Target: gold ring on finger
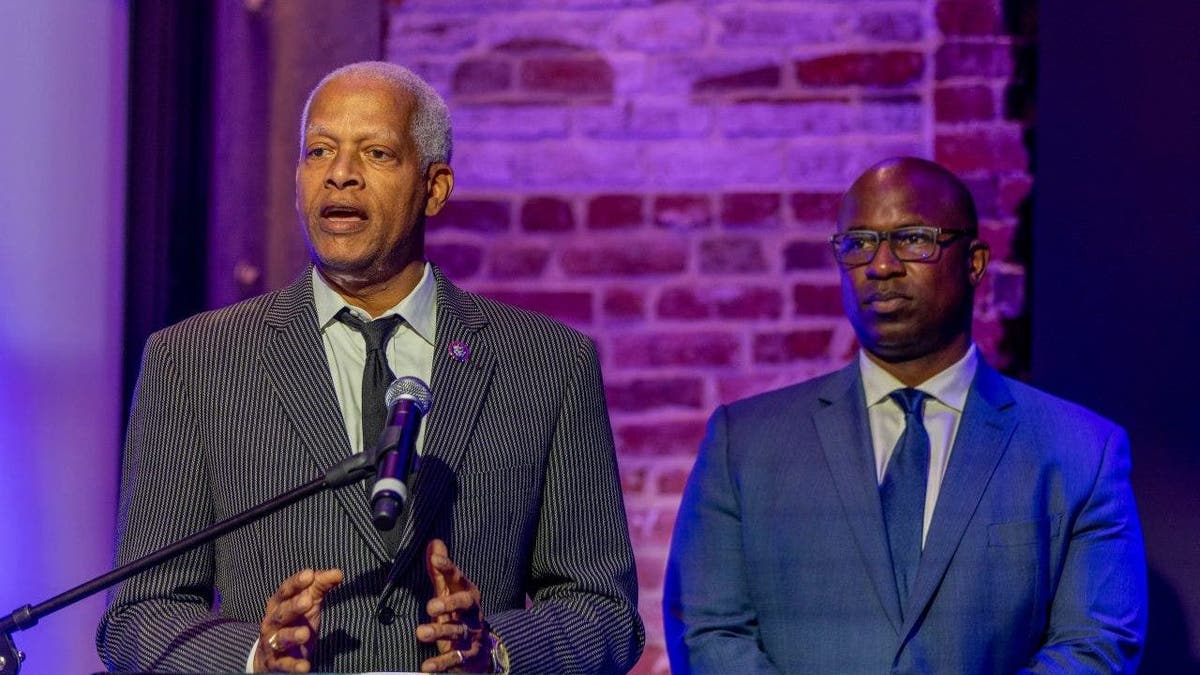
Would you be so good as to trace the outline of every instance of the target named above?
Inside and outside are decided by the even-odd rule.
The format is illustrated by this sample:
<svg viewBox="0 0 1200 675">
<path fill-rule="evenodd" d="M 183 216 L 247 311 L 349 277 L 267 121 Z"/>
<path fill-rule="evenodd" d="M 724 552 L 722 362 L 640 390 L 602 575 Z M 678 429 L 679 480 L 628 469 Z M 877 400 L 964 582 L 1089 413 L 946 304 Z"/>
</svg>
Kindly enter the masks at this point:
<svg viewBox="0 0 1200 675">
<path fill-rule="evenodd" d="M 283 651 L 282 647 L 279 643 L 279 636 L 278 632 L 274 632 L 267 638 L 267 643 L 271 650 L 275 652 L 281 652 Z"/>
<path fill-rule="evenodd" d="M 459 665 L 465 663 L 465 658 L 463 652 L 460 650 L 455 650 L 455 654 L 457 655 Z"/>
</svg>

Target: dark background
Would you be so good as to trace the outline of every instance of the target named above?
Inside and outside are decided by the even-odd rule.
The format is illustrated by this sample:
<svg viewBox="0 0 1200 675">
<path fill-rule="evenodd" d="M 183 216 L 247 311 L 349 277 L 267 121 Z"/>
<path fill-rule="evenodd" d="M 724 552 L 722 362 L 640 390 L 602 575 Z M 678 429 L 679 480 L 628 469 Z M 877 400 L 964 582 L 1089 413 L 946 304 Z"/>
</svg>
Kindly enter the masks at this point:
<svg viewBox="0 0 1200 675">
<path fill-rule="evenodd" d="M 1200 342 L 1200 279 L 1196 262 L 1200 253 L 1200 40 L 1200 4 L 1192 0 L 1165 0 L 1157 2 L 1042 3 L 1040 8 L 1039 71 L 1032 270 L 1032 378 L 1035 385 L 1088 406 L 1126 425 L 1133 443 L 1134 481 L 1144 524 L 1151 574 L 1151 627 L 1143 673 L 1199 671 L 1187 648 L 1200 610 L 1200 439 L 1195 392 L 1198 371 L 1193 350 Z"/>
</svg>

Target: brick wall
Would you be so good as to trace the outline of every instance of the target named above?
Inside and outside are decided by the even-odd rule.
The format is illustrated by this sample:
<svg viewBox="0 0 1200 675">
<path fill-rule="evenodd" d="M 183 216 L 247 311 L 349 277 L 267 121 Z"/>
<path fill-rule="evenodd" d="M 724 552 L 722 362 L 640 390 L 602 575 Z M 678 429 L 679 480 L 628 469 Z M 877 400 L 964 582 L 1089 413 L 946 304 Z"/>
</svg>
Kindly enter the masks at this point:
<svg viewBox="0 0 1200 675">
<path fill-rule="evenodd" d="M 1032 187 L 1022 121 L 1011 119 L 1022 85 L 1002 0 L 658 1 L 642 0 L 394 0 L 389 9 L 386 57 L 419 71 L 448 98 L 455 122 L 457 187 L 450 205 L 430 226 L 430 257 L 465 287 L 559 318 L 593 336 L 601 352 L 641 584 L 641 607 L 649 636 L 640 672 L 665 672 L 660 606 L 663 569 L 678 500 L 709 414 L 715 405 L 831 370 L 847 362 L 857 344 L 841 314 L 837 272 L 825 245 L 840 192 L 867 166 L 889 155 L 912 154 L 935 158 L 966 178 L 979 203 L 984 235 L 995 251 L 991 274 L 978 299 L 976 338 L 992 362 L 1008 366 L 1002 326 L 1023 313 L 1024 267 L 1012 250 L 1018 209 Z"/>
</svg>

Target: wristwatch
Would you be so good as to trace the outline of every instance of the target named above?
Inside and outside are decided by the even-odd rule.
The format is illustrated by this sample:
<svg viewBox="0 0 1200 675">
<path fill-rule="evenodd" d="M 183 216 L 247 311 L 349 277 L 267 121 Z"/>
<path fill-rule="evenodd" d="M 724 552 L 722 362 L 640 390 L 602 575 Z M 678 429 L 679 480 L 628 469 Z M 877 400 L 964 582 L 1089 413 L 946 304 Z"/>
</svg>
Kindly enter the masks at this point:
<svg viewBox="0 0 1200 675">
<path fill-rule="evenodd" d="M 491 631 L 490 627 L 487 627 L 488 647 L 491 660 L 491 666 L 490 673 L 508 674 L 510 671 L 510 658 L 507 650 L 496 634 Z"/>
</svg>

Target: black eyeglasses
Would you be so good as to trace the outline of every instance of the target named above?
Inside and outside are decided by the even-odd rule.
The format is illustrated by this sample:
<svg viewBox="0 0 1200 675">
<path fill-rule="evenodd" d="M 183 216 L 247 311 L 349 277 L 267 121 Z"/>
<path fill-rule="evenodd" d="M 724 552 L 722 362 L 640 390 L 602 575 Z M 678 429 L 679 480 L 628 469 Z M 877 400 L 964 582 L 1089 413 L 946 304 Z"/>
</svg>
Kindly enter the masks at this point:
<svg viewBox="0 0 1200 675">
<path fill-rule="evenodd" d="M 884 232 L 869 230 L 850 230 L 832 235 L 830 240 L 836 260 L 843 266 L 856 266 L 870 263 L 878 251 L 882 241 L 887 240 L 894 256 L 903 262 L 921 262 L 930 260 L 936 257 L 942 246 L 950 244 L 958 238 L 967 235 L 975 235 L 974 231 L 923 226 L 907 226 Z"/>
</svg>

